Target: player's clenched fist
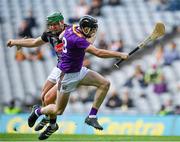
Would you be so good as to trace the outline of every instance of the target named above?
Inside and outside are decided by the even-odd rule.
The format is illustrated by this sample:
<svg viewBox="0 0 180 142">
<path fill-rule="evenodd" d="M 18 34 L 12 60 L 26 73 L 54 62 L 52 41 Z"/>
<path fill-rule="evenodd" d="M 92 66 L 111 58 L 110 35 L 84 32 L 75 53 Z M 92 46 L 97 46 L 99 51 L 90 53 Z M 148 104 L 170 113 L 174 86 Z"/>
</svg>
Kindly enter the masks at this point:
<svg viewBox="0 0 180 142">
<path fill-rule="evenodd" d="M 11 39 L 7 41 L 7 46 L 11 47 L 15 45 L 13 42 L 15 40 Z"/>
<path fill-rule="evenodd" d="M 123 59 L 128 59 L 129 55 L 128 53 L 121 53 L 120 58 Z"/>
</svg>

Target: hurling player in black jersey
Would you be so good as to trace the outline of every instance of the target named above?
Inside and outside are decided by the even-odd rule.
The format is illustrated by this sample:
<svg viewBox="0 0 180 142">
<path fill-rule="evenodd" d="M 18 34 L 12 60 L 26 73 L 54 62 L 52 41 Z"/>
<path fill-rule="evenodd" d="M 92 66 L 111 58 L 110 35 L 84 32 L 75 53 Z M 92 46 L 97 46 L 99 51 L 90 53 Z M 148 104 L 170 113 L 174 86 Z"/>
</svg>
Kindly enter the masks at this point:
<svg viewBox="0 0 180 142">
<path fill-rule="evenodd" d="M 59 12 L 55 12 L 48 16 L 47 16 L 46 22 L 47 20 L 47 29 L 41 36 L 36 38 L 18 39 L 9 39 L 7 42 L 7 46 L 11 47 L 15 46 L 14 47 L 22 48 L 21 47 L 33 48 L 38 47 L 47 43 L 48 43 L 52 46 L 51 47 L 55 52 L 57 56 L 61 56 L 58 53 L 62 52 L 63 44 L 59 37 L 60 34 L 64 31 L 67 26 L 64 22 L 64 18 L 62 14 Z M 49 104 L 55 103 L 57 91 L 57 87 L 56 83 L 58 82 L 60 75 L 61 71 L 59 68 L 55 67 L 54 67 L 43 86 L 41 95 L 42 105 L 45 106 Z M 35 130 L 38 131 L 42 129 L 45 125 L 51 121 L 48 116 L 44 116 L 40 122 L 36 125 Z M 59 59 L 58 62 L 60 61 Z"/>
</svg>

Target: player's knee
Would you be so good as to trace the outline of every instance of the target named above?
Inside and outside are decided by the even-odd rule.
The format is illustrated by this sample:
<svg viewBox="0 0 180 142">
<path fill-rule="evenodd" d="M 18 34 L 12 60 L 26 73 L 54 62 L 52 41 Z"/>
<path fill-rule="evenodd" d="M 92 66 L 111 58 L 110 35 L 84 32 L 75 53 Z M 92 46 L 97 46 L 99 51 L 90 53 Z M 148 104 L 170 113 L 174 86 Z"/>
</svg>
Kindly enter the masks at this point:
<svg viewBox="0 0 180 142">
<path fill-rule="evenodd" d="M 104 80 L 103 85 L 103 89 L 108 90 L 109 90 L 110 85 L 110 81 L 108 80 Z"/>
<path fill-rule="evenodd" d="M 55 104 L 51 104 L 50 103 L 49 108 L 48 114 L 51 115 L 56 115 L 56 105 Z"/>
</svg>

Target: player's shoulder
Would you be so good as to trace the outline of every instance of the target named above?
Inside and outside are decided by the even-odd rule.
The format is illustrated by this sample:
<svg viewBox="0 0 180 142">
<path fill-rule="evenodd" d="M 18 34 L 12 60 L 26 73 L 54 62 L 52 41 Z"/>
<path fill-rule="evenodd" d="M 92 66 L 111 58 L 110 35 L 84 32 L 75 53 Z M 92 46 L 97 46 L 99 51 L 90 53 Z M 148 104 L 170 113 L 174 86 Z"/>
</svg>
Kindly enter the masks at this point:
<svg viewBox="0 0 180 142">
<path fill-rule="evenodd" d="M 74 29 L 76 28 L 75 25 L 71 25 L 67 27 L 66 27 L 64 35 L 66 36 L 64 37 L 67 37 L 71 39 L 75 39 L 79 37 L 79 33 Z"/>
<path fill-rule="evenodd" d="M 65 29 L 72 27 L 72 25 L 66 24 L 64 24 Z"/>
<path fill-rule="evenodd" d="M 50 36 L 50 33 L 48 31 L 44 31 L 41 36 L 41 39 L 46 42 L 50 41 L 48 40 Z"/>
<path fill-rule="evenodd" d="M 81 31 L 79 26 L 77 25 L 73 25 L 72 28 L 73 33 L 76 35 L 77 39 L 82 40 L 86 40 L 86 39 L 83 35 Z"/>
<path fill-rule="evenodd" d="M 53 36 L 52 32 L 51 32 L 47 30 L 43 32 L 43 35 L 47 37 L 52 37 Z"/>
<path fill-rule="evenodd" d="M 73 41 L 74 43 L 79 42 L 77 43 L 88 42 L 84 36 L 82 34 L 79 28 L 79 26 L 74 24 L 75 25 L 72 25 L 66 28 L 65 32 L 64 36 L 65 34 L 65 38 L 66 36 L 68 41 Z"/>
</svg>

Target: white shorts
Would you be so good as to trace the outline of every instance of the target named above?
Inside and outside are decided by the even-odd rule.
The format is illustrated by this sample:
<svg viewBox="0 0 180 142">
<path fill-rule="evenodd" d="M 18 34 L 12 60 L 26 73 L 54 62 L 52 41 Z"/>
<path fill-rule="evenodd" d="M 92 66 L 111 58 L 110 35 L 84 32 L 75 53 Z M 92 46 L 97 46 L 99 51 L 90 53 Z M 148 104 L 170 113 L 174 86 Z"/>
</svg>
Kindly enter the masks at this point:
<svg viewBox="0 0 180 142">
<path fill-rule="evenodd" d="M 56 84 L 59 80 L 61 72 L 61 70 L 59 68 L 55 67 L 54 67 L 47 79 L 48 80 L 53 83 Z"/>
<path fill-rule="evenodd" d="M 90 69 L 85 68 L 87 67 L 82 67 L 80 71 L 81 72 L 69 73 L 65 73 L 65 74 L 61 82 L 61 87 L 60 92 L 64 93 L 68 93 L 74 91 L 77 87 L 77 86 L 81 80 L 85 77 L 89 70 Z"/>
</svg>

